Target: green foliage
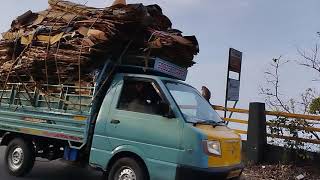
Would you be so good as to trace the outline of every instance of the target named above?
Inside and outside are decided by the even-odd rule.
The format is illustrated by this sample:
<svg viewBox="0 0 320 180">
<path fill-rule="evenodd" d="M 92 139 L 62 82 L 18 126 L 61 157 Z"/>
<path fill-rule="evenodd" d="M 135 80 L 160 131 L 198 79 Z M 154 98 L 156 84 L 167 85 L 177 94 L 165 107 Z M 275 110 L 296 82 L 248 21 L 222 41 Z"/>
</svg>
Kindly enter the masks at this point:
<svg viewBox="0 0 320 180">
<path fill-rule="evenodd" d="M 319 114 L 320 110 L 320 97 L 313 99 L 311 103 L 309 108 L 309 112 L 312 114 Z"/>
<path fill-rule="evenodd" d="M 285 136 L 289 136 L 298 138 L 299 137 L 299 133 L 305 134 L 305 131 L 299 131 L 296 127 L 302 124 L 300 119 L 291 119 L 284 117 L 276 117 L 276 118 L 269 121 L 271 125 L 269 128 L 271 134 Z M 302 149 L 304 146 L 303 142 L 290 140 L 285 139 L 283 143 L 285 143 L 283 145 L 287 148 L 292 149 L 290 150 L 297 149 Z"/>
</svg>

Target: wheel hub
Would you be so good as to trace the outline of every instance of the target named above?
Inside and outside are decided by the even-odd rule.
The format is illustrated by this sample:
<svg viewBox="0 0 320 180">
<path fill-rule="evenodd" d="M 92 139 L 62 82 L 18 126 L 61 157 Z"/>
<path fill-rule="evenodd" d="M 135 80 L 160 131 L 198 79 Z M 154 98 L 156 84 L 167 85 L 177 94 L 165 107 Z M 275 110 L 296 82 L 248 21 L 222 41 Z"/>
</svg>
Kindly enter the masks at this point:
<svg viewBox="0 0 320 180">
<path fill-rule="evenodd" d="M 136 180 L 136 175 L 134 171 L 130 168 L 124 168 L 124 170 L 123 168 L 121 172 L 120 172 L 118 180 Z"/>
<path fill-rule="evenodd" d="M 10 157 L 9 158 L 9 163 L 10 167 L 14 170 L 16 170 L 20 168 L 22 164 L 24 156 L 22 148 L 19 147 L 15 148 L 12 152 Z"/>
</svg>

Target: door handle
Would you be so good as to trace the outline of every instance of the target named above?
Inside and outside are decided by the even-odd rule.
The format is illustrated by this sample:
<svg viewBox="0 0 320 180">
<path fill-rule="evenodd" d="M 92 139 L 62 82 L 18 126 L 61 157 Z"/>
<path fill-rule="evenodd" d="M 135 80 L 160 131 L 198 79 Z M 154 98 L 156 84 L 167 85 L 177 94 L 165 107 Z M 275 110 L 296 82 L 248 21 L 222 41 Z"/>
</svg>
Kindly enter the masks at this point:
<svg viewBox="0 0 320 180">
<path fill-rule="evenodd" d="M 109 123 L 114 124 L 119 124 L 121 122 L 118 120 L 113 120 L 115 119 L 111 120 L 111 122 Z"/>
</svg>

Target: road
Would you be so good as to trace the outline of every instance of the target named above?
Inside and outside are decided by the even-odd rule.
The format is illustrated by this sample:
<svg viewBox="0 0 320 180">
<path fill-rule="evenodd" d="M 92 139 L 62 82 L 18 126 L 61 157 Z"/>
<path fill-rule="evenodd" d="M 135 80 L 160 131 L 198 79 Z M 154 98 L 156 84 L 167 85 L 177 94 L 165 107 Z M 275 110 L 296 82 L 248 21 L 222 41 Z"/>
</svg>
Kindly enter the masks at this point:
<svg viewBox="0 0 320 180">
<path fill-rule="evenodd" d="M 26 180 L 99 180 L 101 179 L 101 175 L 102 173 L 97 171 L 75 167 L 68 165 L 59 161 L 55 161 L 49 162 L 47 160 L 37 159 L 37 160 L 34 167 L 32 171 L 29 175 L 24 178 Z M 10 176 L 6 171 L 4 167 L 4 157 L 5 147 L 1 146 L 3 147 L 0 147 L 0 180 L 21 180 L 21 178 L 18 178 Z"/>
<path fill-rule="evenodd" d="M 0 180 L 102 180 L 102 174 L 101 172 L 90 169 L 76 167 L 63 163 L 60 161 L 53 161 L 49 162 L 46 160 L 41 159 L 37 159 L 34 167 L 30 174 L 22 179 L 11 176 L 7 173 L 4 167 L 4 159 L 5 147 L 1 146 L 0 149 Z"/>
</svg>

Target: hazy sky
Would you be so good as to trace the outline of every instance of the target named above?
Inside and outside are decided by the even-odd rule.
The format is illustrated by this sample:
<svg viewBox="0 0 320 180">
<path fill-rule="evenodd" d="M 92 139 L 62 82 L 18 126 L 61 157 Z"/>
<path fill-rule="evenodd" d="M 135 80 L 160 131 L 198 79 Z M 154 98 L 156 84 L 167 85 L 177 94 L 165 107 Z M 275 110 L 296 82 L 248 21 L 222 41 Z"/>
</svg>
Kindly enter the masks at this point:
<svg viewBox="0 0 320 180">
<path fill-rule="evenodd" d="M 216 104 L 223 104 L 225 93 L 226 74 L 228 50 L 231 46 L 244 52 L 242 80 L 240 98 L 240 107 L 247 108 L 249 102 L 263 100 L 258 92 L 259 85 L 263 84 L 264 78 L 264 72 L 273 58 L 281 55 L 288 59 L 295 60 L 299 58 L 296 51 L 297 47 L 306 48 L 312 47 L 317 41 L 316 31 L 320 31 L 319 10 L 320 4 L 319 0 L 230 0 L 202 0 L 198 1 L 192 0 L 128 0 L 128 3 L 133 3 L 142 2 L 148 4 L 158 3 L 162 6 L 164 11 L 172 20 L 175 28 L 182 30 L 187 35 L 196 34 L 200 43 L 200 53 L 196 59 L 198 64 L 191 68 L 188 77 L 187 82 L 199 89 L 204 85 L 208 86 L 213 91 L 213 102 Z M 308 87 L 317 87 L 318 82 L 311 81 L 317 74 L 311 72 L 307 69 L 299 66 L 293 63 L 283 70 L 281 78 L 283 83 L 281 87 L 284 93 L 288 94 L 288 96 L 298 96 L 302 91 Z M 0 8 L 0 32 L 7 31 L 12 20 L 19 15 L 30 9 L 34 11 L 42 10 L 48 7 L 46 0 L 2 0 Z M 111 4 L 113 0 L 88 0 L 87 5 L 103 7 Z M 74 2 L 84 3 L 86 0 L 79 0 Z"/>
</svg>

